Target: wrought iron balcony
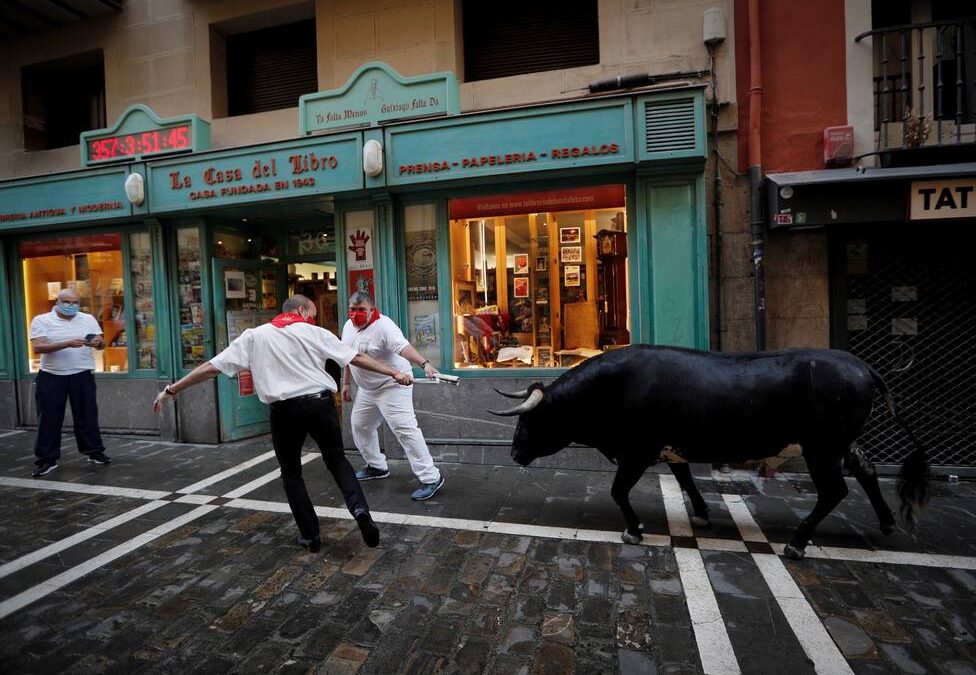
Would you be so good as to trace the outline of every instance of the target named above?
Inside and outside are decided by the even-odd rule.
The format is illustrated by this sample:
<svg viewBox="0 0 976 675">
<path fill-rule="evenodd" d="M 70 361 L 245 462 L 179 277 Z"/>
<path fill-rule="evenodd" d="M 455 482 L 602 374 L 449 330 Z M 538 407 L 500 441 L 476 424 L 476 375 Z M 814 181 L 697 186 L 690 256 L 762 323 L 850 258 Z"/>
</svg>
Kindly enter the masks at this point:
<svg viewBox="0 0 976 675">
<path fill-rule="evenodd" d="M 976 156 L 976 18 L 969 18 L 880 28 L 857 35 L 855 43 L 871 36 L 874 50 L 874 120 L 876 150 L 886 165 L 910 165 L 922 163 L 972 161 Z"/>
</svg>

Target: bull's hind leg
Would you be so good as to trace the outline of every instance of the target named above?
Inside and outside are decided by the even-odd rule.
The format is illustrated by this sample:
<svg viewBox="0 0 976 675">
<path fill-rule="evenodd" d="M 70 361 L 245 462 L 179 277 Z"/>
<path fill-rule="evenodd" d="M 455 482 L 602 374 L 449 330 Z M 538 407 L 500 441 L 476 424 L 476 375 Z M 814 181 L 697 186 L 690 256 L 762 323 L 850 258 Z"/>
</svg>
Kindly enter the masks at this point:
<svg viewBox="0 0 976 675">
<path fill-rule="evenodd" d="M 694 527 L 699 527 L 710 526 L 710 521 L 708 517 L 708 507 L 697 487 L 693 479 L 689 464 L 685 463 L 668 463 L 669 468 L 681 487 L 688 496 L 692 504 L 694 515 L 691 520 Z"/>
<path fill-rule="evenodd" d="M 611 491 L 612 497 L 622 511 L 626 524 L 626 529 L 622 535 L 623 543 L 635 544 L 640 542 L 642 538 L 642 526 L 629 501 L 629 493 L 643 475 L 648 465 L 644 463 L 637 464 L 630 462 L 621 462 L 618 467 Z"/>
<path fill-rule="evenodd" d="M 825 461 L 817 457 L 822 455 L 822 447 L 810 452 L 804 452 L 810 472 L 818 493 L 817 502 L 813 510 L 801 523 L 789 544 L 785 548 L 784 552 L 787 557 L 798 559 L 803 558 L 806 546 L 816 527 L 837 505 L 849 492 L 843 476 L 840 459 Z"/>
<path fill-rule="evenodd" d="M 887 504 L 881 492 L 874 464 L 864 456 L 860 447 L 855 442 L 849 449 L 844 459 L 844 466 L 857 480 L 866 493 L 879 520 L 881 532 L 885 535 L 891 534 L 895 528 L 895 516 Z"/>
</svg>

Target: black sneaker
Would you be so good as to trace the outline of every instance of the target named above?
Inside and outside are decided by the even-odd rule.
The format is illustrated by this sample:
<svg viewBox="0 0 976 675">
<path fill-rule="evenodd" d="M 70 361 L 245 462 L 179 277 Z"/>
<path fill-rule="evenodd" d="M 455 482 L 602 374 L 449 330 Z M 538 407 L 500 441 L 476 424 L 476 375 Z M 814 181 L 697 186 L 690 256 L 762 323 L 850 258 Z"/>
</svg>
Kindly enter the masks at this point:
<svg viewBox="0 0 976 675">
<path fill-rule="evenodd" d="M 106 455 L 102 452 L 96 452 L 88 455 L 88 462 L 89 462 L 101 465 L 106 465 L 111 463 L 111 459 Z"/>
<path fill-rule="evenodd" d="M 384 470 L 372 467 L 372 466 L 367 465 L 360 469 L 356 470 L 355 474 L 357 479 L 360 481 L 365 481 L 375 479 L 384 479 L 390 476 L 389 468 Z"/>
<path fill-rule="evenodd" d="M 358 510 L 354 516 L 361 532 L 362 537 L 367 546 L 372 547 L 376 547 L 379 542 L 379 531 L 370 515 L 368 511 L 364 510 Z"/>
<path fill-rule="evenodd" d="M 298 544 L 312 553 L 316 553 L 320 551 L 321 547 L 321 540 L 319 536 L 316 536 L 310 539 L 304 539 L 300 533 L 298 536 Z"/>
<path fill-rule="evenodd" d="M 40 477 L 48 474 L 58 468 L 57 462 L 49 461 L 45 461 L 36 467 L 32 474 L 33 477 Z"/>
</svg>

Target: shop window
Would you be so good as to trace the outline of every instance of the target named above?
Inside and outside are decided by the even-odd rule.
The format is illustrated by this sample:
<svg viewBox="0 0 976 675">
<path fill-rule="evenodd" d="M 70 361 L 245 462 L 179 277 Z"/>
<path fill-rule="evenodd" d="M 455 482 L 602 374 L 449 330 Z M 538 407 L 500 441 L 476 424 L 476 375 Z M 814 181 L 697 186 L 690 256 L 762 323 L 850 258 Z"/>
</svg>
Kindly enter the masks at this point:
<svg viewBox="0 0 976 675">
<path fill-rule="evenodd" d="M 329 220 L 314 229 L 289 230 L 285 236 L 285 255 L 291 260 L 301 260 L 288 265 L 288 295 L 301 294 L 309 298 L 317 307 L 318 324 L 338 335 L 345 318 L 345 302 L 340 312 L 336 258 L 336 242 L 334 222 Z"/>
<path fill-rule="evenodd" d="M 556 8 L 549 3 L 520 2 L 509 0 L 489 3 L 477 0 L 464 0 L 462 7 L 465 81 L 473 81 L 597 64 L 600 60 L 598 14 L 597 0 L 564 0 Z"/>
<path fill-rule="evenodd" d="M 79 136 L 82 132 L 106 127 L 104 71 L 103 53 L 99 50 L 70 57 L 22 67 L 21 80 L 23 111 L 24 148 L 29 151 L 52 149 L 79 144 Z"/>
<path fill-rule="evenodd" d="M 456 368 L 539 367 L 568 367 L 608 349 L 630 343 L 627 283 L 626 214 L 623 185 L 494 196 L 452 200 L 450 204 L 454 364 Z M 585 210 L 529 211 L 539 207 L 557 208 L 568 204 L 593 206 Z"/>
<path fill-rule="evenodd" d="M 403 327 L 403 331 L 415 348 L 437 368 L 441 367 L 438 288 L 436 209 L 434 204 L 408 205 L 404 210 L 405 248 L 408 326 Z"/>
<path fill-rule="evenodd" d="M 151 237 L 150 232 L 133 232 L 129 236 L 131 286 L 135 307 L 134 323 L 136 334 L 135 344 L 138 369 L 156 369 L 157 365 L 156 324 L 155 311 Z"/>
<path fill-rule="evenodd" d="M 236 30 L 238 26 L 216 27 L 213 34 L 214 45 L 215 71 L 224 63 L 226 68 L 226 98 L 218 94 L 215 98 L 215 114 L 220 114 L 226 99 L 226 115 L 232 116 L 296 107 L 301 95 L 318 91 L 315 19 L 304 20 L 252 30 L 223 34 L 228 30 Z M 215 82 L 224 81 L 223 77 L 217 76 Z"/>
<path fill-rule="evenodd" d="M 93 350 L 97 372 L 126 372 L 128 368 L 128 349 L 125 308 L 125 277 L 123 270 L 122 237 L 117 233 L 22 241 L 19 248 L 24 282 L 26 321 L 28 327 L 35 316 L 51 311 L 61 290 L 71 288 L 79 295 L 80 311 L 92 314 L 101 326 L 106 346 L 104 350 Z M 32 373 L 40 368 L 40 357 L 34 353 L 28 340 L 29 365 Z"/>
<path fill-rule="evenodd" d="M 181 362 L 184 369 L 192 369 L 205 361 L 205 337 L 202 292 L 201 260 L 200 251 L 200 232 L 197 227 L 177 229 L 177 263 Z"/>
<path fill-rule="evenodd" d="M 347 290 L 349 295 L 356 291 L 365 291 L 378 302 L 375 280 L 374 251 L 374 241 L 373 236 L 375 219 L 373 209 L 346 212 L 344 216 L 345 241 L 343 247 L 346 257 L 347 281 Z M 346 304 L 347 297 L 342 300 L 341 312 L 347 310 Z"/>
</svg>

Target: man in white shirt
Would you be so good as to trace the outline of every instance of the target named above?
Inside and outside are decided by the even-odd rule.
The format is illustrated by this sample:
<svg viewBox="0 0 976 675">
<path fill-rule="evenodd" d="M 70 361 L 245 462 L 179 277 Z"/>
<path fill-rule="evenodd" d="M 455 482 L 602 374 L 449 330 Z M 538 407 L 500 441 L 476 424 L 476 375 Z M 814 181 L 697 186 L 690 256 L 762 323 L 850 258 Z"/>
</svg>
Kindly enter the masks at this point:
<svg viewBox="0 0 976 675">
<path fill-rule="evenodd" d="M 414 473 L 422 484 L 411 496 L 416 501 L 430 499 L 444 484 L 444 477 L 434 463 L 415 416 L 411 387 L 390 386 L 387 380 L 353 365 L 347 368 L 342 390 L 344 400 L 351 401 L 350 379 L 355 379 L 357 390 L 351 417 L 353 440 L 367 464 L 355 473 L 359 480 L 383 479 L 389 476 L 388 462 L 379 447 L 378 430 L 384 418 L 400 443 Z M 357 291 L 349 299 L 349 319 L 343 327 L 342 342 L 361 354 L 367 354 L 379 362 L 398 370 L 409 369 L 412 364 L 425 369 L 428 378 L 439 372 L 410 343 L 391 319 L 379 313 L 370 295 L 363 291 Z"/>
<path fill-rule="evenodd" d="M 395 386 L 412 384 L 412 374 L 380 363 L 343 345 L 334 334 L 315 325 L 316 307 L 306 296 L 296 295 L 283 302 L 282 312 L 269 323 L 245 331 L 223 351 L 159 393 L 154 402 L 154 410 L 158 412 L 163 402 L 184 389 L 214 377 L 221 372 L 232 378 L 245 369 L 251 371 L 256 393 L 261 401 L 270 405 L 272 442 L 281 471 L 283 487 L 299 531 L 299 544 L 316 553 L 321 547 L 319 522 L 302 478 L 301 450 L 306 436 L 310 435 L 319 447 L 326 465 L 341 491 L 348 509 L 356 520 L 366 545 L 378 546 L 379 532 L 370 516 L 367 503 L 354 471 L 345 456 L 333 395 L 338 390 L 335 381 L 326 371 L 326 360 L 331 359 L 343 367 L 351 363 L 391 381 Z"/>
<path fill-rule="evenodd" d="M 31 322 L 29 336 L 33 352 L 40 355 L 40 369 L 35 379 L 35 395 L 38 429 L 35 445 L 36 467 L 32 475 L 36 477 L 47 475 L 58 467 L 57 461 L 60 457 L 61 435 L 67 401 L 71 404 L 74 433 L 79 451 L 88 457 L 89 462 L 105 465 L 112 461 L 105 455 L 99 427 L 94 372 L 95 364 L 91 348 L 103 349 L 105 345 L 101 328 L 94 316 L 80 311 L 80 298 L 74 290 L 65 289 L 59 292 L 56 304 L 50 312 L 36 316 Z"/>
</svg>

